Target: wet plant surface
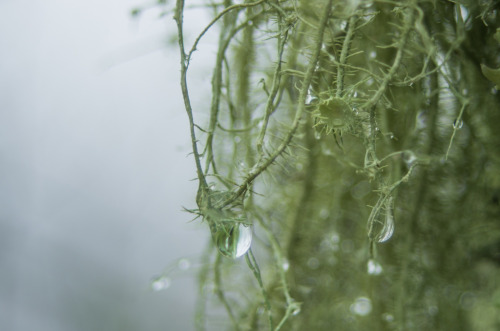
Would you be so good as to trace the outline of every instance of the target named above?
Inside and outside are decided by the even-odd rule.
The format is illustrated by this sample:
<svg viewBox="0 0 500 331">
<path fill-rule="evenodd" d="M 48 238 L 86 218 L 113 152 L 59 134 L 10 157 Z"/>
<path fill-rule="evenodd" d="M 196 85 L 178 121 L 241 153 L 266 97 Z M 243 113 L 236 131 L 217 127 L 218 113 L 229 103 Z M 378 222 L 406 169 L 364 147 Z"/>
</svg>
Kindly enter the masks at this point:
<svg viewBox="0 0 500 331">
<path fill-rule="evenodd" d="M 200 300 L 196 322 L 198 330 L 497 330 L 500 326 L 500 252 L 500 101 L 498 92 L 500 4 L 496 1 L 384 1 L 358 0 L 270 1 L 206 3 L 206 10 L 214 14 L 213 20 L 189 46 L 183 32 L 184 17 L 190 9 L 180 0 L 171 9 L 178 26 L 182 90 L 189 122 L 198 183 L 197 207 L 190 211 L 207 224 L 212 238 L 200 269 Z M 211 99 L 203 109 L 192 109 L 188 75 L 190 63 L 201 58 L 197 45 L 207 32 L 215 30 L 219 32 L 219 44 L 213 70 Z"/>
</svg>

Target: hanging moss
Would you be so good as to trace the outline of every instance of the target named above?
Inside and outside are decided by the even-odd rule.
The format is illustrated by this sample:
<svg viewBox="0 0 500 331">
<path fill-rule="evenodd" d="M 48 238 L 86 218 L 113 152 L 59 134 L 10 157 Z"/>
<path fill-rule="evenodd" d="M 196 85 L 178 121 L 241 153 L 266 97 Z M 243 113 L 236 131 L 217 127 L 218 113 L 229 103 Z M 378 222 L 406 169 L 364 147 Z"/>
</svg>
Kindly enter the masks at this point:
<svg viewBox="0 0 500 331">
<path fill-rule="evenodd" d="M 175 9 L 181 58 L 181 85 L 190 127 L 199 184 L 196 213 L 207 222 L 215 243 L 204 259 L 200 274 L 201 290 L 213 283 L 217 291 L 199 294 L 205 308 L 197 316 L 198 330 L 496 330 L 500 328 L 500 97 L 498 86 L 500 5 L 499 1 L 391 1 L 271 0 L 235 2 L 228 0 L 210 6 L 215 18 L 192 45 L 184 45 L 183 25 L 184 1 L 178 0 Z M 211 102 L 195 113 L 207 112 L 209 121 L 205 124 L 193 116 L 187 73 L 192 54 L 208 29 L 219 30 L 219 45 L 213 72 Z M 239 237 L 253 228 L 255 240 L 244 257 L 250 269 L 240 268 Z M 221 322 L 220 307 L 227 313 Z"/>
</svg>

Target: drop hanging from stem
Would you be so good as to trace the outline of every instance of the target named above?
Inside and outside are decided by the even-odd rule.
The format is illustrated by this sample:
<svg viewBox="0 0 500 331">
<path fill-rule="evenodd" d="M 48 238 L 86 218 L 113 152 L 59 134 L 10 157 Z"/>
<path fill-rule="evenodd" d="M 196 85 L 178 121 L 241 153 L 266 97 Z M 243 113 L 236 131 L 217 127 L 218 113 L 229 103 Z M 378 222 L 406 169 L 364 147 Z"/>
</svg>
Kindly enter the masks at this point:
<svg viewBox="0 0 500 331">
<path fill-rule="evenodd" d="M 371 240 L 376 242 L 381 243 L 388 241 L 393 235 L 395 226 L 394 221 L 394 200 L 392 196 L 388 196 L 383 203 L 383 206 L 379 206 L 378 208 L 374 207 L 372 213 L 377 213 L 374 215 L 370 215 L 368 227 L 368 236 Z"/>
</svg>

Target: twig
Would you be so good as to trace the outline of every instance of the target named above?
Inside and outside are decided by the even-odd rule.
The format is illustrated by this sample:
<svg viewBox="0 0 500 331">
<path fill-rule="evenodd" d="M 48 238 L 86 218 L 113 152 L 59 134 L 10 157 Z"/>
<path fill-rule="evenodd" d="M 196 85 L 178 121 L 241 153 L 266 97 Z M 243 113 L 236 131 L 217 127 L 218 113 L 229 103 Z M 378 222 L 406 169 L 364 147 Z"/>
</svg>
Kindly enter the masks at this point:
<svg viewBox="0 0 500 331">
<path fill-rule="evenodd" d="M 187 77 L 186 79 L 188 61 L 186 57 L 183 35 L 183 18 L 184 0 L 177 0 L 174 18 L 176 22 L 178 31 L 178 40 L 180 51 L 181 73 L 181 88 L 186 112 L 189 118 L 192 147 L 194 156 L 200 188 L 207 188 L 208 186 L 205 178 L 203 172 L 200 159 L 200 155 L 198 151 L 197 142 L 195 131 L 195 127 L 192 108 L 189 96 L 187 84 Z M 199 190 L 198 195 L 201 193 Z"/>
<path fill-rule="evenodd" d="M 235 330 L 238 331 L 239 329 L 238 321 L 237 321 L 227 300 L 222 289 L 222 285 L 220 271 L 221 266 L 222 258 L 221 254 L 217 254 L 214 271 L 215 285 L 215 291 L 219 299 L 223 304 L 226 310 L 227 311 L 232 323 Z"/>
<path fill-rule="evenodd" d="M 197 46 L 199 42 L 205 33 L 222 17 L 226 14 L 235 9 L 239 9 L 244 8 L 256 6 L 265 2 L 269 0 L 260 0 L 252 3 L 241 4 L 237 4 L 227 7 L 212 20 L 199 35 L 196 39 L 191 49 L 188 54 L 187 59 L 189 63 L 190 60 L 192 55 L 196 49 Z M 182 0 L 178 0 L 177 3 L 181 2 L 185 2 Z"/>
<path fill-rule="evenodd" d="M 267 313 L 268 313 L 269 327 L 271 331 L 273 330 L 273 320 L 272 315 L 271 306 L 267 292 L 263 284 L 259 267 L 251 249 L 250 248 L 246 255 L 245 256 L 246 261 L 249 267 L 252 271 L 259 284 L 260 287 L 263 295 Z"/>
<path fill-rule="evenodd" d="M 256 144 L 258 153 L 263 157 L 263 143 L 270 116 L 275 109 L 274 104 L 274 100 L 277 94 L 281 79 L 281 75 L 282 59 L 286 43 L 288 38 L 288 28 L 284 32 L 280 31 L 279 38 L 278 49 L 278 61 L 274 72 L 272 86 L 271 91 L 267 100 L 265 111 L 265 115 L 261 130 Z M 280 30 L 281 30 L 283 24 L 280 24 Z"/>
<path fill-rule="evenodd" d="M 284 151 L 291 141 L 296 132 L 305 109 L 305 102 L 310 84 L 312 80 L 321 49 L 324 33 L 331 10 L 333 0 L 329 0 L 325 8 L 324 13 L 321 19 L 316 43 L 313 55 L 309 63 L 299 96 L 296 114 L 290 130 L 285 138 L 275 151 L 266 159 L 262 160 L 255 165 L 243 182 L 236 191 L 233 198 L 226 200 L 225 206 L 231 203 L 246 192 L 249 186 L 268 166 L 272 164 L 275 159 Z"/>
<path fill-rule="evenodd" d="M 338 98 L 343 95 L 344 87 L 344 66 L 346 63 L 351 43 L 355 28 L 355 24 L 357 19 L 356 16 L 351 16 L 347 24 L 347 33 L 344 40 L 342 48 L 341 53 L 339 64 L 337 68 L 337 84 L 336 97 Z"/>
</svg>

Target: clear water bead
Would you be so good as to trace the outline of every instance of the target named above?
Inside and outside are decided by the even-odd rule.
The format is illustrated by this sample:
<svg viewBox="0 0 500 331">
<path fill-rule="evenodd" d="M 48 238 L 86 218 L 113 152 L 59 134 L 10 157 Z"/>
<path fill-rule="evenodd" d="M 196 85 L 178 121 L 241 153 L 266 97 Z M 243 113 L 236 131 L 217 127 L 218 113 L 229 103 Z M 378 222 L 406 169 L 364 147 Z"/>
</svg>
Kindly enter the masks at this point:
<svg viewBox="0 0 500 331">
<path fill-rule="evenodd" d="M 379 275 L 383 272 L 383 268 L 381 264 L 377 261 L 374 259 L 370 259 L 367 264 L 367 270 L 368 274 L 373 275 Z"/>
<path fill-rule="evenodd" d="M 394 218 L 393 213 L 392 204 L 390 203 L 385 212 L 385 221 L 383 226 L 382 229 L 377 237 L 377 242 L 382 243 L 388 241 L 392 236 L 394 232 Z"/>
<path fill-rule="evenodd" d="M 373 209 L 369 219 L 368 230 L 368 237 L 372 240 L 376 242 L 381 243 L 388 241 L 393 235 L 395 226 L 394 222 L 393 203 L 393 197 L 389 195 L 384 202 L 384 206 L 381 208 Z"/>
<path fill-rule="evenodd" d="M 350 309 L 351 313 L 361 316 L 365 316 L 369 314 L 372 310 L 372 306 L 371 301 L 369 298 L 365 297 L 358 297 L 352 305 L 351 303 Z"/>
<path fill-rule="evenodd" d="M 388 313 L 384 313 L 382 316 L 382 319 L 388 322 L 389 322 L 389 323 L 394 321 L 394 317 L 393 315 Z"/>
<path fill-rule="evenodd" d="M 165 290 L 169 288 L 171 284 L 171 280 L 169 277 L 165 276 L 161 276 L 154 278 L 151 282 L 151 286 L 152 290 L 156 291 L 160 291 Z"/>
<path fill-rule="evenodd" d="M 318 269 L 318 268 L 320 264 L 318 259 L 314 257 L 310 257 L 307 262 L 307 266 L 311 269 L 314 270 Z"/>
<path fill-rule="evenodd" d="M 462 128 L 464 123 L 462 119 L 458 120 L 457 118 L 453 123 L 453 128 L 456 129 L 460 129 Z"/>
<path fill-rule="evenodd" d="M 180 270 L 186 270 L 190 268 L 191 264 L 191 263 L 188 259 L 184 258 L 183 258 L 178 261 L 177 265 Z"/>
<path fill-rule="evenodd" d="M 284 259 L 282 265 L 282 267 L 285 272 L 289 270 L 290 265 L 288 260 L 286 259 Z"/>
<path fill-rule="evenodd" d="M 252 230 L 251 226 L 242 223 L 238 223 L 231 227 L 229 231 L 221 231 L 217 234 L 216 243 L 218 249 L 220 253 L 224 256 L 235 259 L 240 257 L 244 255 L 249 249 L 251 245 L 252 239 Z"/>
</svg>

